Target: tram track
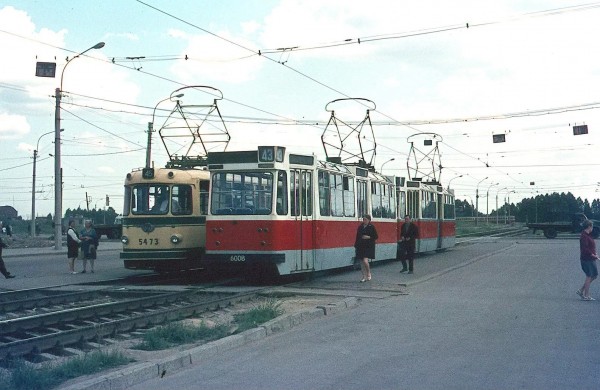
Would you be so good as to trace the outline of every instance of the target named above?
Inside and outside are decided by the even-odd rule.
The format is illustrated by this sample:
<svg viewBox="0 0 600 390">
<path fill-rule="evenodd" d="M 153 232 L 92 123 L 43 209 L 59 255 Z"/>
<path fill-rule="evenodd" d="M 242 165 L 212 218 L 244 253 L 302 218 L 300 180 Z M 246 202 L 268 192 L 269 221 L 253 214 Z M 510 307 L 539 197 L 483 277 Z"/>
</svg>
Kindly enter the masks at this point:
<svg viewBox="0 0 600 390">
<path fill-rule="evenodd" d="M 28 294 L 38 296 L 26 298 L 12 304 L 6 300 L 10 293 L 0 294 L 0 302 L 12 311 L 5 311 L 0 322 L 0 359 L 22 357 L 35 361 L 37 356 L 47 351 L 60 354 L 65 347 L 96 341 L 156 325 L 169 321 L 189 317 L 200 313 L 252 299 L 257 295 L 257 290 L 240 293 L 209 292 L 201 289 L 191 289 L 183 291 L 171 292 L 130 291 L 126 289 L 113 287 L 112 289 L 103 288 L 84 292 L 66 292 L 51 294 L 48 289 L 28 290 Z M 64 302 L 70 299 L 78 299 L 77 304 Z M 50 299 L 51 304 L 42 308 L 38 304 L 47 303 Z M 16 296 L 22 296 L 23 292 L 16 292 Z"/>
</svg>

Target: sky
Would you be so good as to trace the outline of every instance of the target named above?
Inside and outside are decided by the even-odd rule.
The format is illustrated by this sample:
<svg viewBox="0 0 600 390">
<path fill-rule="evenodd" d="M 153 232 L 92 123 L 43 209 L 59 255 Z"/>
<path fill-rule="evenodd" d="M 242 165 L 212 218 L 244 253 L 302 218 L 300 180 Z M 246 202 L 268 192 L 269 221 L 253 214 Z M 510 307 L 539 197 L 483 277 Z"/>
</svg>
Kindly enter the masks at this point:
<svg viewBox="0 0 600 390">
<path fill-rule="evenodd" d="M 374 150 L 367 158 L 383 174 L 407 177 L 431 174 L 455 191 L 457 198 L 475 203 L 479 191 L 479 211 L 490 212 L 508 198 L 513 203 L 539 194 L 569 192 L 590 202 L 600 197 L 600 158 L 597 146 L 600 140 L 600 64 L 596 42 L 600 32 L 600 2 L 553 1 L 469 1 L 319 0 L 245 0 L 217 1 L 110 0 L 99 2 L 72 0 L 0 2 L 0 205 L 14 206 L 23 218 L 30 219 L 34 148 L 38 150 L 36 170 L 36 216 L 54 213 L 54 156 L 55 90 L 62 85 L 61 115 L 61 164 L 63 171 L 63 208 L 105 208 L 106 195 L 117 212 L 122 211 L 124 175 L 145 165 L 148 122 L 154 122 L 151 158 L 155 167 L 163 166 L 170 157 L 157 132 L 175 105 L 169 97 L 184 91 L 179 103 L 185 107 L 206 107 L 216 101 L 230 137 L 228 151 L 255 149 L 259 145 L 282 145 L 290 152 L 314 154 L 320 158 L 337 153 L 322 146 L 322 136 L 331 144 L 339 142 L 328 123 L 333 110 L 337 119 L 354 127 L 368 114 L 373 128 L 362 127 L 360 146 L 354 137 L 348 138 L 344 149 Z M 56 78 L 35 76 L 36 62 L 56 62 Z M 588 125 L 588 134 L 573 135 L 573 126 Z M 438 153 L 422 144 L 424 138 L 433 138 Z M 106 45 L 73 58 L 102 41 Z M 221 151 L 225 144 L 214 143 L 208 149 Z M 493 143 L 494 136 L 503 135 L 506 142 Z"/>
</svg>

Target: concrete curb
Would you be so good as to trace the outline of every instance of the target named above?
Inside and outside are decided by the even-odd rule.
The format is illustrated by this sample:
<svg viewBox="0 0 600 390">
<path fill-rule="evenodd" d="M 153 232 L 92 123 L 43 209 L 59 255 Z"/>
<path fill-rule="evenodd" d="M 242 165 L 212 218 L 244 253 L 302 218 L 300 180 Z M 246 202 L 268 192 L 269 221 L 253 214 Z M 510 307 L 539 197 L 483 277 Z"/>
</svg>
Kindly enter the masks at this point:
<svg viewBox="0 0 600 390">
<path fill-rule="evenodd" d="M 118 371 L 109 373 L 61 388 L 65 390 L 118 390 L 127 388 L 155 378 L 160 378 L 174 373 L 181 369 L 191 366 L 200 364 L 204 361 L 209 359 L 216 353 L 224 352 L 254 341 L 260 340 L 276 333 L 288 330 L 304 322 L 336 314 L 355 307 L 359 306 L 359 299 L 355 297 L 349 297 L 340 301 L 321 306 L 301 312 L 286 314 L 265 323 L 258 327 L 199 346 L 185 351 L 177 352 L 156 362 L 145 362 L 133 365 Z"/>
</svg>

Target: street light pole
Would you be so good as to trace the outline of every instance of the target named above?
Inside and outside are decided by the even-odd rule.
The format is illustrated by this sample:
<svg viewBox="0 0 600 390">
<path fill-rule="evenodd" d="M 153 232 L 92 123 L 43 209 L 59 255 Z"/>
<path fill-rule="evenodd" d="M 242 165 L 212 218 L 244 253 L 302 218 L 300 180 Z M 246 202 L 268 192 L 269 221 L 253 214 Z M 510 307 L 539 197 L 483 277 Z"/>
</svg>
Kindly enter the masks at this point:
<svg viewBox="0 0 600 390">
<path fill-rule="evenodd" d="M 448 187 L 446 188 L 450 189 L 450 185 L 451 181 L 455 180 L 455 179 L 463 177 L 465 175 L 458 175 L 460 176 L 456 176 L 449 180 L 448 183 Z"/>
<path fill-rule="evenodd" d="M 498 200 L 498 195 L 501 191 L 509 189 L 506 187 L 503 188 L 498 190 L 496 194 L 496 223 L 498 226 L 499 222 L 499 217 Z"/>
<path fill-rule="evenodd" d="M 62 96 L 63 79 L 66 68 L 72 61 L 85 53 L 93 49 L 99 49 L 105 46 L 105 42 L 100 42 L 95 45 L 78 54 L 67 61 L 61 72 L 60 87 L 55 89 L 55 97 L 56 101 L 55 106 L 55 170 L 55 192 L 54 227 L 54 232 L 55 250 L 60 250 L 62 246 L 62 185 L 61 152 L 61 145 L 60 124 L 61 120 L 60 113 L 60 107 Z"/>
<path fill-rule="evenodd" d="M 33 164 L 32 187 L 32 199 L 31 220 L 30 231 L 31 237 L 35 237 L 36 235 L 35 215 L 36 211 L 35 206 L 35 199 L 36 177 L 36 166 L 37 156 L 39 148 L 39 143 L 42 137 L 49 134 L 51 134 L 55 131 L 51 131 L 41 135 L 38 139 L 36 146 L 33 152 Z"/>
<path fill-rule="evenodd" d="M 487 177 L 478 182 L 478 183 L 476 187 L 476 213 L 475 218 L 476 226 L 478 223 L 478 219 L 479 217 L 478 212 L 479 214 L 478 207 L 478 201 L 479 197 L 478 188 L 481 183 L 482 182 L 489 178 L 490 177 Z"/>
<path fill-rule="evenodd" d="M 386 164 L 390 162 L 395 161 L 395 158 L 392 158 L 388 160 L 383 163 L 380 168 L 380 173 L 384 174 L 383 173 L 383 168 Z"/>
<path fill-rule="evenodd" d="M 489 215 L 489 192 L 491 188 L 492 187 L 499 184 L 500 183 L 492 183 L 488 188 L 487 192 L 486 193 L 486 223 L 488 223 Z"/>
<path fill-rule="evenodd" d="M 148 123 L 148 135 L 146 155 L 146 163 L 145 167 L 150 169 L 151 161 L 151 154 L 152 134 L 154 131 L 154 120 L 156 111 L 158 106 L 163 102 L 172 99 L 173 97 L 179 99 L 185 95 L 182 93 L 164 99 L 158 102 L 154 108 L 152 116 L 152 121 Z"/>
</svg>

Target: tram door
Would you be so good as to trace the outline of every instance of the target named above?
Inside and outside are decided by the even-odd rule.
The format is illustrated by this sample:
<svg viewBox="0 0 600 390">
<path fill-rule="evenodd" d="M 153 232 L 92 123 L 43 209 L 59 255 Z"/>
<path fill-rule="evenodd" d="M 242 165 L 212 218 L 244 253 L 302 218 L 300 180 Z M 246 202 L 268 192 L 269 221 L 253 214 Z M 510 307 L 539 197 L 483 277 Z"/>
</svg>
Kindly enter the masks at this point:
<svg viewBox="0 0 600 390">
<path fill-rule="evenodd" d="M 294 247 L 300 249 L 292 251 L 293 264 L 292 266 L 295 271 L 314 270 L 314 227 L 313 204 L 313 180 L 312 171 L 299 169 L 290 171 L 290 201 L 291 215 L 293 219 L 293 227 L 291 233 L 295 244 Z"/>
</svg>

